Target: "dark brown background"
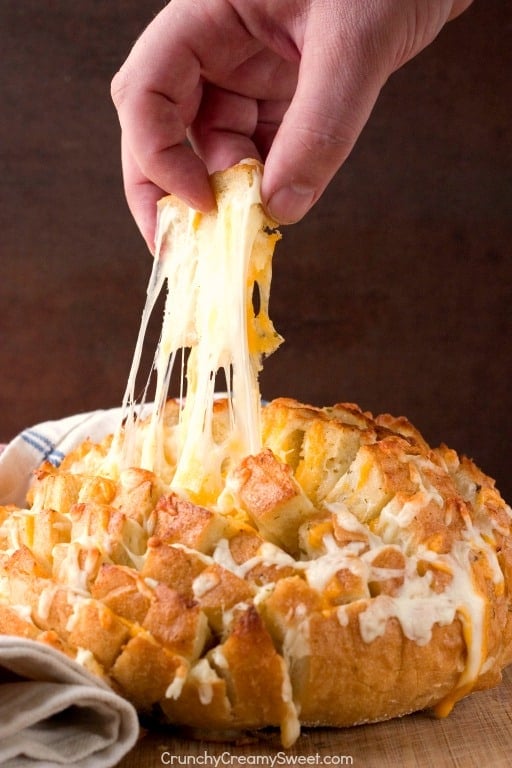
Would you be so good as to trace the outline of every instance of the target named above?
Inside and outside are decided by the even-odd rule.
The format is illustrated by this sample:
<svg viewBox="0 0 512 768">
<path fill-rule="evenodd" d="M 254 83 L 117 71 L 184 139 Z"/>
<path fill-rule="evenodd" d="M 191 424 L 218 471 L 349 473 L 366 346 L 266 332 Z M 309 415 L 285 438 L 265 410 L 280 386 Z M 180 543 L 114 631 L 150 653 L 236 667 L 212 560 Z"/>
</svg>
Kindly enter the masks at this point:
<svg viewBox="0 0 512 768">
<path fill-rule="evenodd" d="M 512 6 L 502 0 L 477 0 L 469 12 L 446 28 L 432 46 L 391 78 L 351 158 L 312 213 L 302 223 L 286 229 L 276 255 L 271 310 L 286 343 L 266 364 L 261 387 L 266 398 L 285 394 L 319 404 L 353 400 L 367 409 L 407 415 L 433 444 L 442 441 L 474 457 L 512 500 L 510 441 L 512 422 L 512 155 L 511 100 Z M 118 124 L 109 96 L 109 81 L 143 27 L 164 4 L 155 0 L 1 0 L 0 11 L 1 74 L 0 78 L 1 236 L 0 330 L 0 440 L 12 437 L 20 428 L 79 411 L 120 404 L 144 299 L 151 260 L 124 203 L 120 173 Z"/>
</svg>

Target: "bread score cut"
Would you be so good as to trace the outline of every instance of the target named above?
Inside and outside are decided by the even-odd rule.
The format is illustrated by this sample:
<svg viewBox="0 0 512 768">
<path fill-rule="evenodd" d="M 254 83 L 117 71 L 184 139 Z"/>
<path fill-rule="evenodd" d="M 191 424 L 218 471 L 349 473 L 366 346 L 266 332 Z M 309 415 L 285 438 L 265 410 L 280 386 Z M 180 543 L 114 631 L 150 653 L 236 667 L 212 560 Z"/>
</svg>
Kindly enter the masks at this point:
<svg viewBox="0 0 512 768">
<path fill-rule="evenodd" d="M 280 398 L 261 408 L 262 449 L 230 467 L 215 503 L 204 506 L 169 488 L 169 463 L 165 478 L 140 467 L 126 468 L 107 478 L 100 474 L 113 439 L 81 445 L 57 468 L 45 463 L 38 471 L 25 509 L 0 508 L 0 631 L 49 642 L 100 675 L 142 711 L 168 722 L 227 736 L 268 726 L 280 727 L 283 745 L 289 746 L 298 738 L 300 725 L 345 726 L 382 720 L 430 707 L 443 716 L 466 694 L 498 684 L 503 668 L 512 661 L 512 514 L 491 480 L 468 459 L 443 446 L 432 450 L 406 419 L 383 415 L 374 418 L 351 403 L 319 408 Z M 174 445 L 181 404 L 169 399 L 164 410 L 164 442 Z M 215 436 L 224 435 L 231 413 L 228 400 L 218 400 L 211 407 Z M 150 417 L 139 429 L 151 429 Z"/>
</svg>

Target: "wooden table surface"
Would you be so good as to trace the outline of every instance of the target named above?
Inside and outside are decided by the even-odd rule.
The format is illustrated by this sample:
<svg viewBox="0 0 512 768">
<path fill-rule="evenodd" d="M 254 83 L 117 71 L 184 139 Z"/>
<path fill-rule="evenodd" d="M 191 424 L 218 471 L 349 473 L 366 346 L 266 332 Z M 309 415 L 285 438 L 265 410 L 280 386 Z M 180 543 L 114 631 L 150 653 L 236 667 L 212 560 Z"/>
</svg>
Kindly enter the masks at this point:
<svg viewBox="0 0 512 768">
<path fill-rule="evenodd" d="M 342 730 L 320 729 L 305 729 L 296 745 L 286 752 L 281 749 L 277 733 L 239 743 L 193 741 L 181 738 L 171 731 L 161 730 L 144 733 L 136 746 L 119 764 L 118 768 L 151 768 L 164 765 L 216 766 L 237 765 L 277 766 L 282 765 L 351 765 L 360 768 L 504 768 L 512 765 L 512 666 L 505 672 L 503 684 L 489 691 L 476 693 L 459 703 L 448 718 L 439 720 L 426 713 L 420 713 L 388 722 Z"/>
</svg>

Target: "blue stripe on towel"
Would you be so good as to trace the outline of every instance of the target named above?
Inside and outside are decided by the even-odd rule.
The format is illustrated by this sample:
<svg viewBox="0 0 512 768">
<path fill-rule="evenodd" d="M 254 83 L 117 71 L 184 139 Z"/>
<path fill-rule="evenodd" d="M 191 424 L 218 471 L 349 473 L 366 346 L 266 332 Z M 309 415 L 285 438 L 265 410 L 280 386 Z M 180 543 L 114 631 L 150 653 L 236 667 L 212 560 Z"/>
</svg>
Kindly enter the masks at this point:
<svg viewBox="0 0 512 768">
<path fill-rule="evenodd" d="M 61 463 L 64 458 L 65 454 L 62 452 L 55 449 L 45 456 L 45 457 L 53 466 L 58 467 Z"/>
<path fill-rule="evenodd" d="M 49 438 L 33 429 L 29 429 L 24 431 L 21 435 L 22 439 L 29 445 L 41 454 L 41 460 L 47 460 L 55 466 L 59 466 L 59 465 L 64 457 L 64 455 L 61 451 L 57 450 L 55 445 Z"/>
</svg>

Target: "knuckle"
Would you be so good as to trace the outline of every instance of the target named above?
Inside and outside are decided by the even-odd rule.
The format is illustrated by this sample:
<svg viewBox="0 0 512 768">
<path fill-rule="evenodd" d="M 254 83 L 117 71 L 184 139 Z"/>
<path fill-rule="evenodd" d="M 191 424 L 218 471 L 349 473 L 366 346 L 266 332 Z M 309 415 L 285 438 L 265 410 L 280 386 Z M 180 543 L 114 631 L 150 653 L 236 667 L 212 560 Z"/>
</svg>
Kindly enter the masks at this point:
<svg viewBox="0 0 512 768">
<path fill-rule="evenodd" d="M 111 98 L 117 109 L 122 104 L 125 99 L 126 94 L 129 83 L 129 80 L 125 73 L 124 67 L 116 72 L 111 81 L 110 90 Z"/>
<path fill-rule="evenodd" d="M 343 155 L 348 155 L 354 143 L 353 134 L 353 130 L 337 118 L 330 116 L 316 114 L 314 121 L 300 124 L 296 127 L 298 139 L 305 149 L 309 151 L 313 150 L 324 149 L 330 152 L 336 149 L 336 154 Z"/>
</svg>

